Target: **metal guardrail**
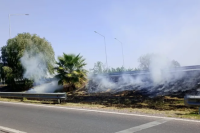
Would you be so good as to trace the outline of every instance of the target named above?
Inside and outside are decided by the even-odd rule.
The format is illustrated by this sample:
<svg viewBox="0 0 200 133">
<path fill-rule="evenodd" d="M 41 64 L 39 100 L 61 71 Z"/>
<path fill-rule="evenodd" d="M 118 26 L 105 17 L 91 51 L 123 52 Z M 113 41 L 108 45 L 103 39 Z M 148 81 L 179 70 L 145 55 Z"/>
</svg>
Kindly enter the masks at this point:
<svg viewBox="0 0 200 133">
<path fill-rule="evenodd" d="M 24 98 L 39 99 L 47 99 L 54 100 L 58 100 L 58 103 L 61 103 L 61 100 L 66 100 L 67 98 L 67 97 L 66 93 L 31 93 L 15 92 L 0 92 L 0 97 L 9 97 L 20 98 Z"/>
<path fill-rule="evenodd" d="M 198 106 L 199 108 L 199 115 L 200 113 L 200 96 L 196 96 L 188 95 L 184 97 L 184 103 L 185 105 L 190 107 L 193 106 Z"/>
</svg>

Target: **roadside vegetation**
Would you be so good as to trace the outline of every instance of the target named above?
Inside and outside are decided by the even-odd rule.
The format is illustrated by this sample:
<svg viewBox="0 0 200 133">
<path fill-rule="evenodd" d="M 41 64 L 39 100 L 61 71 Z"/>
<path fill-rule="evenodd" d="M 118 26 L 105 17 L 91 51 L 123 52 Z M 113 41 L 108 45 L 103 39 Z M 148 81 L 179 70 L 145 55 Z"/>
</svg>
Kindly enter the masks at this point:
<svg viewBox="0 0 200 133">
<path fill-rule="evenodd" d="M 141 56 L 138 60 L 140 64 L 138 68 L 128 68 L 123 67 L 111 68 L 112 67 L 107 68 L 103 63 L 99 61 L 95 63 L 93 68 L 88 71 L 84 68 L 87 64 L 85 59 L 79 54 L 78 55 L 70 54 L 63 53 L 63 56 L 59 56 L 57 63 L 55 60 L 55 54 L 50 42 L 49 42 L 44 38 L 42 38 L 35 34 L 25 33 L 21 33 L 15 37 L 8 40 L 6 45 L 1 48 L 1 53 L 0 60 L 1 58 L 0 69 L 0 78 L 3 84 L 7 84 L 8 88 L 12 91 L 25 91 L 32 87 L 34 80 L 34 75 L 29 74 L 29 77 L 24 76 L 24 74 L 27 70 L 24 67 L 22 63 L 22 58 L 25 53 L 29 53 L 27 59 L 32 58 L 29 56 L 35 56 L 41 53 L 43 54 L 42 61 L 40 62 L 33 62 L 32 64 L 38 63 L 37 65 L 38 69 L 43 65 L 47 66 L 47 69 L 41 70 L 51 75 L 57 73 L 55 77 L 59 79 L 58 84 L 64 86 L 63 89 L 58 91 L 73 92 L 78 89 L 84 88 L 88 81 L 87 77 L 87 73 L 98 74 L 121 72 L 131 71 L 148 70 L 151 62 L 152 58 L 156 56 L 155 54 L 148 54 Z M 178 62 L 173 60 L 171 65 L 174 67 L 179 67 L 180 65 Z M 31 68 L 31 64 L 27 64 L 30 66 Z M 46 78 L 45 76 L 41 78 Z"/>
<path fill-rule="evenodd" d="M 111 68 L 106 68 L 106 66 L 101 62 L 99 61 L 95 63 L 93 69 L 90 69 L 90 73 L 97 74 L 111 73 L 118 72 L 134 71 L 136 71 L 141 70 L 139 68 L 135 68 L 135 69 L 130 68 L 126 69 L 126 68 L 122 66 L 123 67 Z"/>
<path fill-rule="evenodd" d="M 95 63 L 93 68 L 88 71 L 85 68 L 86 64 L 86 60 L 80 55 L 70 54 L 63 53 L 63 55 L 58 57 L 57 63 L 56 62 L 53 49 L 50 42 L 49 42 L 44 38 L 40 38 L 37 34 L 32 35 L 28 33 L 24 33 L 16 35 L 17 36 L 8 40 L 6 45 L 1 48 L 1 52 L 0 75 L 1 80 L 4 85 L 0 85 L 0 91 L 6 90 L 18 92 L 25 91 L 33 86 L 33 78 L 25 78 L 24 74 L 26 71 L 21 62 L 21 58 L 22 58 L 25 52 L 31 50 L 33 56 L 40 53 L 44 54 L 43 65 L 47 66 L 47 69 L 43 70 L 47 73 L 52 74 L 58 79 L 58 84 L 63 86 L 63 90 L 57 90 L 57 92 L 71 92 L 72 96 L 69 95 L 67 103 L 60 106 L 69 106 L 86 108 L 99 109 L 103 109 L 136 113 L 140 113 L 183 118 L 200 119 L 197 107 L 193 107 L 189 108 L 184 106 L 183 98 L 169 97 L 162 97 L 150 98 L 142 96 L 134 95 L 128 97 L 126 96 L 103 96 L 79 95 L 75 92 L 84 88 L 84 90 L 88 81 L 87 77 L 87 73 L 98 74 L 132 71 L 149 70 L 151 58 L 157 55 L 153 54 L 149 54 L 141 56 L 138 60 L 140 64 L 138 68 L 128 68 L 123 67 L 111 68 L 106 68 L 104 64 L 99 61 Z M 54 104 L 54 102 L 48 101 L 44 102 L 25 99 L 23 99 L 23 102 L 39 103 Z M 177 61 L 173 60 L 171 62 L 172 67 L 179 67 L 180 65 Z M 12 99 L 0 98 L 0 100 L 7 101 L 20 101 L 22 100 Z M 37 65 L 40 67 L 41 63 Z"/>
<path fill-rule="evenodd" d="M 127 97 L 123 102 L 121 101 L 108 98 L 102 98 L 102 101 L 99 100 L 95 101 L 88 101 L 83 98 L 80 98 L 79 102 L 76 98 L 76 102 L 73 100 L 69 98 L 67 102 L 61 104 L 57 104 L 57 102 L 51 101 L 41 101 L 25 99 L 21 100 L 22 99 L 0 98 L 0 101 L 13 102 L 22 102 L 27 103 L 42 104 L 56 106 L 61 106 L 77 108 L 93 109 L 98 110 L 112 111 L 116 112 L 131 113 L 145 114 L 158 116 L 171 117 L 182 118 L 191 119 L 195 119 L 200 120 L 200 116 L 198 113 L 198 109 L 197 107 L 193 107 L 189 108 L 184 106 L 184 102 L 182 98 L 173 97 L 163 97 L 162 100 L 158 100 L 158 102 L 156 99 L 146 100 L 138 102 L 132 103 Z M 112 102 L 109 101 L 111 100 Z"/>
<path fill-rule="evenodd" d="M 23 67 L 20 61 L 26 50 L 27 51 L 32 50 L 32 55 L 35 55 L 39 53 L 43 53 L 48 58 L 44 58 L 44 61 L 48 67 L 47 66 L 48 70 L 49 73 L 53 73 L 53 67 L 51 62 L 55 62 L 54 53 L 53 49 L 51 45 L 45 38 L 41 38 L 35 34 L 33 35 L 32 35 L 28 33 L 21 33 L 23 34 L 19 34 L 15 37 L 8 40 L 6 45 L 1 48 L 1 65 L 0 72 L 1 80 L 6 84 L 7 84 L 11 91 L 23 91 L 29 89 L 33 84 L 33 80 L 31 79 L 24 78 L 23 75 L 26 71 Z"/>
<path fill-rule="evenodd" d="M 68 54 L 63 53 L 63 56 L 58 57 L 58 62 L 56 62 L 56 66 L 57 65 L 54 69 L 55 69 L 57 74 L 55 77 L 60 80 L 58 82 L 59 85 L 63 85 L 63 91 L 67 92 L 70 91 L 74 92 L 76 89 L 83 88 L 85 85 L 87 81 L 87 72 L 83 67 L 86 65 L 85 60 L 82 56 L 78 55 L 70 54 L 66 55 Z"/>
</svg>

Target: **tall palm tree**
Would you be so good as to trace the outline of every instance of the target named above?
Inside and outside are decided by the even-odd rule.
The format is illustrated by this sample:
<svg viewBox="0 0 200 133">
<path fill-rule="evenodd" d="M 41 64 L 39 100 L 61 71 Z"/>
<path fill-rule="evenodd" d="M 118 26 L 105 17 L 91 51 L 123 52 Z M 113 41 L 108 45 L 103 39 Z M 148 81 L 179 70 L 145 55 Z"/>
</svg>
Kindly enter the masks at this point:
<svg viewBox="0 0 200 133">
<path fill-rule="evenodd" d="M 67 54 L 63 53 L 63 56 L 59 56 L 58 58 L 58 62 L 56 62 L 57 66 L 55 69 L 57 72 L 56 78 L 57 77 L 59 79 L 58 84 L 64 86 L 64 90 L 67 91 L 71 91 L 77 89 L 84 86 L 87 80 L 86 75 L 87 71 L 83 68 L 86 64 L 85 61 L 82 56 L 79 55 L 81 54 L 76 55 L 72 54 Z"/>
</svg>

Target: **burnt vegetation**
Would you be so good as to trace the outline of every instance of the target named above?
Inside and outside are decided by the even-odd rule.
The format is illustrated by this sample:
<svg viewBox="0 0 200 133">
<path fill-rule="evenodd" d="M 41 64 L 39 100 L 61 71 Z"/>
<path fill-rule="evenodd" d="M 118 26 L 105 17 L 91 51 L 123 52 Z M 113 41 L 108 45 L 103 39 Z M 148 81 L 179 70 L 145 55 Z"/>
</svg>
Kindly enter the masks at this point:
<svg viewBox="0 0 200 133">
<path fill-rule="evenodd" d="M 170 77 L 171 78 L 162 81 L 158 83 L 154 83 L 151 77 L 151 73 L 147 71 L 141 71 L 125 73 L 120 73 L 103 75 L 99 77 L 99 75 L 94 75 L 91 79 L 88 84 L 88 91 L 91 93 L 101 93 L 105 94 L 108 93 L 113 94 L 117 94 L 122 92 L 125 91 L 129 92 L 126 96 L 134 95 L 136 92 L 148 97 L 165 96 L 173 96 L 182 97 L 187 94 L 198 95 L 198 90 L 200 86 L 200 66 L 191 66 L 194 68 L 189 68 L 181 67 L 178 69 L 171 71 L 169 71 Z"/>
</svg>

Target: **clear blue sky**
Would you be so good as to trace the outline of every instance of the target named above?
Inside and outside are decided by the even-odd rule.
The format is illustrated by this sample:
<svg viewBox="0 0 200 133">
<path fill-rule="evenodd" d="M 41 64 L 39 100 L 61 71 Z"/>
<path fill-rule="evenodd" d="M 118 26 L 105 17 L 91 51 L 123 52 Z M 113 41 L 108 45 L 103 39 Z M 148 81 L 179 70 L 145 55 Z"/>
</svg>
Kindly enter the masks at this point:
<svg viewBox="0 0 200 133">
<path fill-rule="evenodd" d="M 138 67 L 138 58 L 142 55 L 148 53 L 156 53 L 165 55 L 169 58 L 179 61 L 181 65 L 193 65 L 200 64 L 200 0 L 31 0 L 0 0 L 0 44 L 1 48 L 6 42 L 9 37 L 9 27 L 8 14 L 16 14 L 27 13 L 31 15 L 27 16 L 11 16 L 11 36 L 14 37 L 19 33 L 26 32 L 44 37 L 52 44 L 56 57 L 64 52 L 69 53 L 82 54 L 88 63 L 87 68 L 92 68 L 95 62 L 100 61 L 105 62 L 105 55 L 103 38 L 97 34 L 94 33 L 95 30 L 102 34 L 106 37 L 108 60 L 109 67 L 115 67 L 122 66 L 122 59 L 120 43 L 113 39 L 116 37 L 123 43 L 124 48 L 125 66 L 133 68 Z"/>
</svg>

